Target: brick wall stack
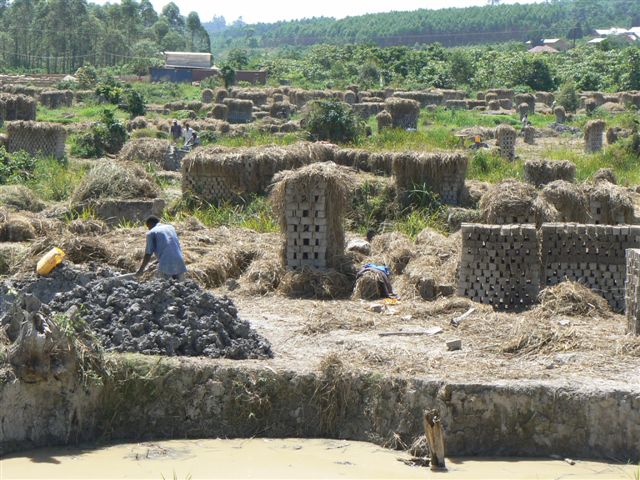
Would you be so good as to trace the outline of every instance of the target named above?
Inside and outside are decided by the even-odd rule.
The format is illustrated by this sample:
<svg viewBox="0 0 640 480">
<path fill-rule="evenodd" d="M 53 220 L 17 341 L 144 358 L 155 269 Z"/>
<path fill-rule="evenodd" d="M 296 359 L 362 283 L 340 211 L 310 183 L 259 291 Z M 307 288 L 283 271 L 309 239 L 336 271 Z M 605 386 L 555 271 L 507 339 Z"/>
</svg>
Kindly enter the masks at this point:
<svg viewBox="0 0 640 480">
<path fill-rule="evenodd" d="M 228 201 L 234 200 L 236 196 L 230 185 L 228 178 L 218 175 L 208 175 L 200 171 L 194 174 L 183 171 L 182 186 L 182 192 L 188 192 L 194 196 L 212 203 Z"/>
<path fill-rule="evenodd" d="M 288 185 L 285 193 L 286 205 L 286 221 L 287 225 L 286 238 L 286 265 L 288 269 L 297 270 L 307 267 L 318 270 L 326 269 L 328 265 L 327 260 L 328 240 L 327 205 L 324 187 L 325 183 L 318 183 L 310 187 L 309 191 L 303 192 L 292 185 Z"/>
<path fill-rule="evenodd" d="M 65 152 L 65 148 L 66 132 L 63 127 L 57 124 L 27 121 L 17 121 L 7 123 L 7 137 L 6 145 L 9 152 L 25 151 L 32 155 L 51 156 L 58 159 L 64 158 Z"/>
<path fill-rule="evenodd" d="M 640 249 L 630 249 L 626 251 L 626 272 L 625 295 L 625 308 L 628 325 L 628 332 L 640 336 Z"/>
<path fill-rule="evenodd" d="M 462 257 L 459 271 L 458 294 L 482 303 L 493 305 L 495 309 L 518 310 L 530 305 L 536 301 L 540 286 L 540 266 L 538 254 L 538 244 L 535 225 L 516 225 L 504 226 L 473 224 L 462 224 Z"/>
<path fill-rule="evenodd" d="M 586 124 L 584 133 L 585 137 L 585 151 L 588 153 L 598 152 L 602 150 L 603 142 L 603 135 L 605 128 L 605 123 L 601 120 L 592 120 Z"/>
<path fill-rule="evenodd" d="M 624 290 L 626 271 L 625 250 L 640 247 L 640 226 L 626 226 L 559 224 L 542 224 L 542 264 L 544 284 L 548 286 L 554 285 L 566 280 L 578 281 L 603 296 L 614 310 L 621 312 L 624 308 Z"/>
<path fill-rule="evenodd" d="M 25 120 L 35 120 L 37 107 L 36 102 L 33 98 L 23 95 L 0 94 L 0 127 L 4 121 Z"/>
<path fill-rule="evenodd" d="M 510 126 L 505 124 L 498 126 L 496 130 L 497 144 L 499 151 L 501 157 L 512 161 L 515 157 L 515 149 L 517 134 L 516 130 Z"/>
<path fill-rule="evenodd" d="M 252 122 L 253 118 L 253 108 L 254 104 L 251 100 L 231 98 L 225 98 L 222 103 L 227 106 L 227 121 L 230 123 L 235 123 L 239 124 Z"/>
</svg>

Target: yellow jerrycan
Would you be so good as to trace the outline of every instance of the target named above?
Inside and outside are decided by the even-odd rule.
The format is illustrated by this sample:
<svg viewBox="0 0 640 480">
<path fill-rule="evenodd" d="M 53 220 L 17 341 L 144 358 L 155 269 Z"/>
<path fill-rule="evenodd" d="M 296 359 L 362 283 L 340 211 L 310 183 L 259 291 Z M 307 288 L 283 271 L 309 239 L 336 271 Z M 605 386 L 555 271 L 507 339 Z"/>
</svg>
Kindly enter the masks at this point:
<svg viewBox="0 0 640 480">
<path fill-rule="evenodd" d="M 49 274 L 53 269 L 63 261 L 65 254 L 61 249 L 55 247 L 48 252 L 38 261 L 37 265 L 36 270 L 39 275 L 45 276 Z"/>
</svg>

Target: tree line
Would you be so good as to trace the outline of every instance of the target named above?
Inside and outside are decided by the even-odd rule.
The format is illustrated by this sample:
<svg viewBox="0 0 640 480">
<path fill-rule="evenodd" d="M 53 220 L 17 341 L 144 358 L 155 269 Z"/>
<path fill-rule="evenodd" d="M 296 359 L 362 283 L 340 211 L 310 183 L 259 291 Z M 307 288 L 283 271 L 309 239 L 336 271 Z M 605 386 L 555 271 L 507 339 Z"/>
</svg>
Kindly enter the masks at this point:
<svg viewBox="0 0 640 480">
<path fill-rule="evenodd" d="M 102 6 L 79 0 L 0 0 L 0 67 L 6 71 L 36 71 L 48 73 L 71 73 L 81 66 L 89 64 L 99 67 L 121 67 L 123 71 L 145 74 L 149 66 L 160 63 L 160 51 L 184 50 L 210 52 L 211 48 L 209 36 L 195 11 L 183 16 L 175 3 L 169 3 L 158 14 L 149 0 L 122 0 L 118 3 L 108 3 Z"/>
<path fill-rule="evenodd" d="M 332 18 L 317 18 L 269 23 L 246 24 L 240 20 L 228 25 L 218 17 L 204 25 L 210 32 L 215 47 L 277 47 L 286 45 L 343 44 L 347 43 L 372 44 L 380 46 L 411 45 L 437 42 L 446 46 L 533 40 L 545 37 L 564 37 L 576 39 L 589 34 L 596 28 L 640 26 L 640 3 L 636 0 L 552 0 L 544 3 L 489 5 L 481 7 L 451 8 L 436 10 L 423 9 L 411 12 L 394 12 L 363 15 L 336 20 Z"/>
</svg>

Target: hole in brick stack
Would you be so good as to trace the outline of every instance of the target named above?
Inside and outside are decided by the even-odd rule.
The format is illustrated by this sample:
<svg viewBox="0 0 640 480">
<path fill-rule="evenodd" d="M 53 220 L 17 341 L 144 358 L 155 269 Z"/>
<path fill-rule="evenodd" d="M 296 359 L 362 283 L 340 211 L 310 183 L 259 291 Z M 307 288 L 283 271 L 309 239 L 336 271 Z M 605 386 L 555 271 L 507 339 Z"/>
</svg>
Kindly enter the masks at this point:
<svg viewBox="0 0 640 480">
<path fill-rule="evenodd" d="M 319 246 L 319 239 L 316 239 L 315 241 L 315 245 L 318 246 Z"/>
<path fill-rule="evenodd" d="M 314 259 L 317 259 L 315 260 L 319 259 L 319 255 L 316 251 L 314 254 Z"/>
<path fill-rule="evenodd" d="M 302 217 L 308 217 L 309 215 L 309 211 L 307 210 L 303 210 L 302 213 Z"/>
<path fill-rule="evenodd" d="M 308 254 L 307 252 L 303 252 L 302 257 L 303 260 L 307 260 L 308 258 Z"/>
<path fill-rule="evenodd" d="M 304 246 L 308 246 L 309 244 L 309 239 L 303 239 L 303 244 Z"/>
<path fill-rule="evenodd" d="M 320 231 L 320 226 L 318 225 L 316 226 L 315 227 L 315 231 L 318 232 Z"/>
</svg>

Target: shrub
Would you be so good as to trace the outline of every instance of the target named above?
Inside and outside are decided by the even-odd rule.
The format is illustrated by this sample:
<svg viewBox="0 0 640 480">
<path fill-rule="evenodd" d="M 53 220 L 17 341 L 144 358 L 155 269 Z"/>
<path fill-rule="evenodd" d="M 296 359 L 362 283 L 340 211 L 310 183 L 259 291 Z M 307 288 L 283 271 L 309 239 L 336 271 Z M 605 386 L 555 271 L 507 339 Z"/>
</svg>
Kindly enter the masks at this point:
<svg viewBox="0 0 640 480">
<path fill-rule="evenodd" d="M 124 89 L 120 83 L 111 77 L 106 79 L 102 82 L 98 84 L 95 91 L 97 96 L 104 101 L 113 104 L 119 104 L 121 100 L 124 93 Z"/>
<path fill-rule="evenodd" d="M 115 119 L 113 110 L 104 109 L 100 121 L 94 124 L 87 133 L 76 136 L 72 140 L 71 149 L 71 153 L 82 158 L 94 158 L 102 156 L 105 152 L 113 154 L 118 152 L 127 140 L 127 134 L 125 126 L 122 123 Z"/>
<path fill-rule="evenodd" d="M 10 154 L 4 148 L 0 146 L 0 184 L 11 183 L 20 183 L 28 180 L 31 176 L 36 166 L 36 161 L 34 157 L 23 151 Z"/>
<path fill-rule="evenodd" d="M 144 97 L 142 94 L 130 88 L 125 90 L 125 103 L 126 105 L 125 110 L 129 113 L 131 118 L 133 118 L 144 115 L 146 111 L 146 107 Z"/>
<path fill-rule="evenodd" d="M 356 140 L 362 133 L 364 129 L 363 123 L 353 112 L 350 106 L 346 103 L 334 100 L 313 101 L 307 113 L 306 124 L 306 129 L 316 140 L 326 140 L 336 142 L 350 142 Z"/>
<path fill-rule="evenodd" d="M 577 93 L 575 84 L 572 82 L 566 82 L 562 84 L 555 97 L 557 104 L 565 108 L 565 110 L 571 112 L 575 112 L 579 106 L 579 98 Z"/>
<path fill-rule="evenodd" d="M 74 76 L 77 78 L 78 86 L 82 89 L 91 89 L 96 87 L 98 79 L 98 76 L 95 68 L 91 65 L 87 65 L 77 69 Z"/>
</svg>

